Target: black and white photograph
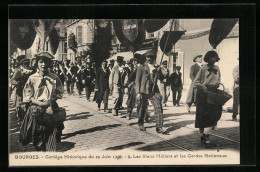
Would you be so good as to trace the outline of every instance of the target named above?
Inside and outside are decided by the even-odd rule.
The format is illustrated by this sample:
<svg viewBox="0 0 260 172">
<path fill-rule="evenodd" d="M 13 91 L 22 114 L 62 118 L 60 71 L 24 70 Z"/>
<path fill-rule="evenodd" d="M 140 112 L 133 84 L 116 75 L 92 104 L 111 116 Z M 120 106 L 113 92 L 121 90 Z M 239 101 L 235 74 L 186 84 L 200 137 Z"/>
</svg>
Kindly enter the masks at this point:
<svg viewBox="0 0 260 172">
<path fill-rule="evenodd" d="M 8 18 L 8 143 L 9 167 L 52 166 L 118 166 L 189 165 L 241 165 L 241 156 L 245 155 L 243 143 L 245 118 L 241 117 L 244 122 L 240 120 L 240 94 L 245 95 L 240 89 L 240 70 L 248 70 L 241 67 L 245 57 L 240 57 L 241 42 L 244 38 L 240 31 L 244 30 L 243 24 L 239 17 L 174 17 L 134 17 L 125 15 L 112 18 L 103 14 L 103 18 L 87 16 L 83 17 L 69 17 L 64 12 L 64 17 L 52 18 L 47 15 L 40 18 L 17 17 L 14 11 L 15 16 Z"/>
</svg>

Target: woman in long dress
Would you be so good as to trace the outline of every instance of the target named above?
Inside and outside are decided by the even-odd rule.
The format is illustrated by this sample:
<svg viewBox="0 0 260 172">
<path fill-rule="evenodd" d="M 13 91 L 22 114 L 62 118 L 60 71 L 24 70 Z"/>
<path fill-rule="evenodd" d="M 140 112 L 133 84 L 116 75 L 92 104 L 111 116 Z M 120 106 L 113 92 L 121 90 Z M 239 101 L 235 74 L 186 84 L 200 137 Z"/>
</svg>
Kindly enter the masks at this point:
<svg viewBox="0 0 260 172">
<path fill-rule="evenodd" d="M 200 128 L 201 138 L 201 142 L 205 144 L 209 144 L 210 142 L 209 138 L 209 134 L 206 134 L 204 129 L 209 127 L 213 130 L 215 130 L 217 125 L 217 123 L 221 117 L 222 113 L 222 105 L 216 105 L 207 103 L 206 98 L 206 91 L 216 92 L 220 84 L 220 79 L 221 75 L 220 72 L 219 67 L 215 65 L 215 62 L 219 61 L 219 57 L 217 53 L 214 51 L 208 51 L 204 57 L 204 61 L 207 62 L 207 65 L 203 65 L 199 71 L 194 81 L 194 85 L 198 88 L 197 97 L 197 106 L 196 111 L 195 128 Z"/>
<path fill-rule="evenodd" d="M 23 94 L 23 102 L 30 104 L 21 126 L 20 135 L 20 141 L 24 146 L 32 142 L 36 150 L 43 151 L 56 151 L 56 143 L 61 141 L 60 140 L 61 135 L 64 128 L 63 122 L 57 124 L 51 125 L 45 125 L 37 123 L 36 117 L 40 112 L 44 112 L 50 114 L 57 113 L 59 108 L 56 100 L 61 98 L 64 91 L 63 87 L 60 80 L 57 75 L 54 74 L 49 71 L 49 68 L 51 61 L 50 59 L 55 58 L 47 52 L 41 52 L 36 55 L 36 60 L 37 72 L 30 76 L 24 87 Z"/>
</svg>

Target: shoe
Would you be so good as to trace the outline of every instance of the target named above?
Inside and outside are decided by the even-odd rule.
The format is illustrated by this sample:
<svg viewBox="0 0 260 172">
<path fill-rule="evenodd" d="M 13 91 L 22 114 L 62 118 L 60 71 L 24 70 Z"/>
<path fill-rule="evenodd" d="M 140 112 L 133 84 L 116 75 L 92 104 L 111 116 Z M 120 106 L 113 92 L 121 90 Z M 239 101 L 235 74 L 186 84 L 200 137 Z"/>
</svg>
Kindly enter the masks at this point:
<svg viewBox="0 0 260 172">
<path fill-rule="evenodd" d="M 106 109 L 104 109 L 104 112 L 108 112 L 108 110 Z"/>
<path fill-rule="evenodd" d="M 216 125 L 212 127 L 212 130 L 217 130 L 218 129 L 217 125 Z"/>
<path fill-rule="evenodd" d="M 127 113 L 128 119 L 131 120 L 131 113 Z"/>
<path fill-rule="evenodd" d="M 151 121 L 150 118 L 145 118 L 145 121 L 149 123 Z"/>
<path fill-rule="evenodd" d="M 232 121 L 237 122 L 238 121 L 236 117 L 234 117 L 233 116 Z"/>
<path fill-rule="evenodd" d="M 98 111 L 100 111 L 100 108 L 98 108 Z"/>
<path fill-rule="evenodd" d="M 167 104 L 164 104 L 165 107 L 167 107 Z"/>
<path fill-rule="evenodd" d="M 145 127 L 141 124 L 139 124 L 139 129 L 142 131 L 146 131 Z"/>
<path fill-rule="evenodd" d="M 191 107 L 187 106 L 187 110 L 189 114 L 191 111 L 190 112 L 190 108 Z"/>
<path fill-rule="evenodd" d="M 113 112 L 113 116 L 118 116 L 118 112 L 115 110 L 113 110 L 112 114 Z"/>
<path fill-rule="evenodd" d="M 177 105 L 178 106 L 180 106 L 179 102 Z"/>
<path fill-rule="evenodd" d="M 210 144 L 209 134 L 203 134 L 203 136 L 201 136 L 201 143 L 205 144 L 206 145 Z"/>
<path fill-rule="evenodd" d="M 162 134 L 166 132 L 160 127 L 157 127 L 156 130 L 157 133 L 162 133 Z"/>
</svg>

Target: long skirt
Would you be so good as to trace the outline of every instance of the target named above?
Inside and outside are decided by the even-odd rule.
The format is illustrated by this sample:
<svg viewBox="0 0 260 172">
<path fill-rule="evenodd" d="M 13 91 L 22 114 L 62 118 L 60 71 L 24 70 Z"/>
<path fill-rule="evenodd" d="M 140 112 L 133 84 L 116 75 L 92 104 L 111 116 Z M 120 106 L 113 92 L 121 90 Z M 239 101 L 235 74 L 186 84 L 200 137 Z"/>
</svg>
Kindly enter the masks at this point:
<svg viewBox="0 0 260 172">
<path fill-rule="evenodd" d="M 222 106 L 220 105 L 216 105 L 210 104 L 206 102 L 206 93 L 201 90 L 202 89 L 197 89 L 197 100 L 196 115 L 195 124 L 195 128 L 205 128 L 215 126 L 221 117 L 222 113 Z"/>
<path fill-rule="evenodd" d="M 34 112 L 35 106 L 30 106 L 27 111 L 23 120 L 22 123 L 20 131 L 20 141 L 24 146 L 30 144 L 28 143 L 33 143 L 33 144 L 36 149 L 36 150 L 43 151 L 53 152 L 56 151 L 56 146 L 57 142 L 60 142 L 61 134 L 62 136 L 62 131 L 64 128 L 64 124 L 62 123 L 58 125 L 52 126 L 47 126 L 39 125 L 35 120 L 35 114 Z"/>
</svg>

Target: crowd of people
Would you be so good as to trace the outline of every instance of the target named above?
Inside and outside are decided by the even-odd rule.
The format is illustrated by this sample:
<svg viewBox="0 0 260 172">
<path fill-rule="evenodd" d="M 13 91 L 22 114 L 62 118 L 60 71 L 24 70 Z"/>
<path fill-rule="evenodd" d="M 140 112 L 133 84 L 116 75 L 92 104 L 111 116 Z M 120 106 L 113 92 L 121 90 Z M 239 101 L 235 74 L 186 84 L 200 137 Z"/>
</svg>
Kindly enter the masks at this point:
<svg viewBox="0 0 260 172">
<path fill-rule="evenodd" d="M 12 98 L 15 102 L 16 112 L 18 119 L 21 123 L 20 142 L 26 145 L 31 141 L 37 150 L 48 151 L 56 151 L 56 143 L 61 141 L 60 140 L 64 126 L 62 121 L 50 127 L 37 123 L 37 113 L 58 113 L 59 106 L 56 102 L 57 99 L 61 99 L 64 92 L 64 86 L 69 95 L 74 94 L 75 83 L 79 97 L 81 96 L 84 88 L 87 101 L 91 101 L 90 96 L 93 91 L 94 97 L 93 101 L 97 102 L 97 108 L 100 112 L 102 101 L 104 105 L 104 112 L 112 113 L 114 116 L 118 116 L 123 104 L 123 96 L 127 93 L 127 118 L 131 121 L 133 110 L 135 107 L 138 115 L 138 126 L 141 131 L 145 131 L 144 121 L 150 121 L 148 110 L 149 101 L 153 106 L 157 133 L 165 134 L 163 127 L 163 106 L 167 106 L 168 99 L 172 90 L 173 106 L 179 106 L 183 88 L 181 66 L 174 67 L 174 72 L 170 75 L 167 61 L 163 61 L 161 65 L 155 65 L 156 53 L 150 50 L 143 54 L 134 54 L 134 58 L 124 62 L 124 57 L 118 55 L 116 61 L 110 60 L 108 66 L 108 61 L 104 60 L 99 68 L 96 68 L 95 63 L 89 59 L 84 59 L 74 63 L 67 60 L 61 62 L 54 60 L 54 58 L 49 52 L 41 52 L 35 55 L 35 57 L 29 60 L 23 55 L 17 57 L 16 61 L 12 61 L 10 67 L 10 93 L 14 92 Z M 221 59 L 215 51 L 208 51 L 204 57 L 205 65 L 201 65 L 202 59 L 202 55 L 196 55 L 193 59 L 194 63 L 191 67 L 190 76 L 192 83 L 189 90 L 186 102 L 187 104 L 187 110 L 190 114 L 190 108 L 193 102 L 196 106 L 196 111 L 195 128 L 199 128 L 201 135 L 201 142 L 205 144 L 209 143 L 209 134 L 203 129 L 208 128 L 216 130 L 218 122 L 222 114 L 222 105 L 209 104 L 206 100 L 206 91 L 209 90 L 215 92 L 220 84 L 221 77 L 219 67 L 214 64 Z M 239 77 L 238 70 L 234 70 L 234 105 L 233 120 L 237 121 L 238 108 L 239 102 Z M 109 95 L 113 98 L 112 103 L 112 107 L 108 108 Z"/>
</svg>

